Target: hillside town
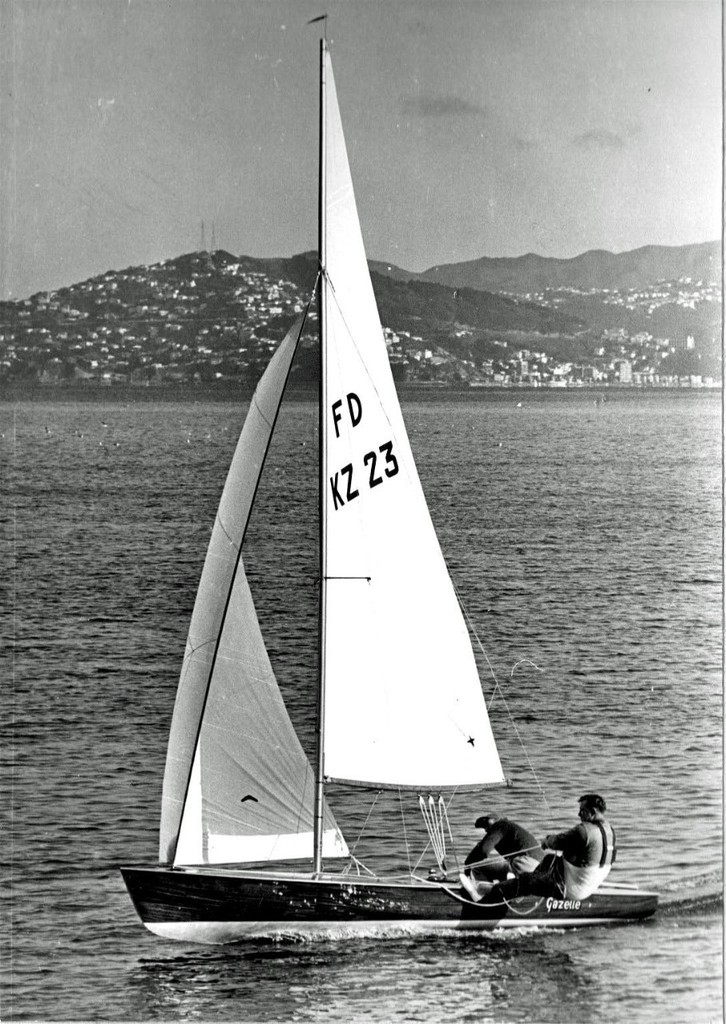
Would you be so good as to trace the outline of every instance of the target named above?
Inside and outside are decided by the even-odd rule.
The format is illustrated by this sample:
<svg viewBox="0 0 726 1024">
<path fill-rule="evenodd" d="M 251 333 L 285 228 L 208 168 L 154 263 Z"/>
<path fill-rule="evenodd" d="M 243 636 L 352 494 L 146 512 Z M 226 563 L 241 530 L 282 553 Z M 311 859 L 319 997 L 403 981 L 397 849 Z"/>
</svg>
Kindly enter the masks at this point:
<svg viewBox="0 0 726 1024">
<path fill-rule="evenodd" d="M 0 305 L 0 383 L 54 387 L 70 383 L 143 386 L 211 384 L 226 381 L 254 384 L 293 318 L 301 313 L 310 298 L 298 281 L 276 274 L 261 262 L 201 252 L 151 266 L 110 272 L 75 286 Z M 605 326 L 583 332 L 582 353 L 576 358 L 563 358 L 552 336 L 535 332 L 484 330 L 481 325 L 452 323 L 445 342 L 422 321 L 418 332 L 389 323 L 383 325 L 395 379 L 420 386 L 572 388 L 594 386 L 713 388 L 720 386 L 720 371 L 712 356 L 702 358 L 702 344 L 686 330 L 667 336 L 621 326 Z M 692 311 L 707 304 L 720 316 L 719 286 L 683 278 L 644 289 L 552 289 L 509 296 L 516 301 L 553 309 L 580 300 L 649 316 L 664 305 Z M 309 367 L 315 359 L 317 324 L 312 310 L 303 344 Z"/>
</svg>

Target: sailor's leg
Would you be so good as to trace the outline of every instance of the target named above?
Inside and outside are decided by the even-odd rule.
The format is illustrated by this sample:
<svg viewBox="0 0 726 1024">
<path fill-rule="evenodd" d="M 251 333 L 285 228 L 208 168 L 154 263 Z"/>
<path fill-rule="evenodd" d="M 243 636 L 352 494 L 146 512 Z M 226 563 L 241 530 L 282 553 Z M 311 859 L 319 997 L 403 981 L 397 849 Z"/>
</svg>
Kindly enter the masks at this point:
<svg viewBox="0 0 726 1024">
<path fill-rule="evenodd" d="M 562 858 L 549 854 L 541 863 L 536 871 L 519 875 L 514 878 L 494 886 L 487 896 L 487 902 L 509 901 L 518 897 L 529 895 L 560 898 L 564 889 L 564 879 Z"/>
<path fill-rule="evenodd" d="M 473 902 L 479 902 L 483 897 L 489 893 L 494 886 L 494 882 L 479 881 L 466 873 L 462 872 L 459 877 L 463 890 Z"/>
<path fill-rule="evenodd" d="M 478 882 L 492 882 L 506 879 L 509 871 L 509 867 L 508 862 L 502 859 L 496 858 L 488 862 L 478 864 L 474 867 L 464 867 L 464 873 L 472 877 Z"/>
</svg>

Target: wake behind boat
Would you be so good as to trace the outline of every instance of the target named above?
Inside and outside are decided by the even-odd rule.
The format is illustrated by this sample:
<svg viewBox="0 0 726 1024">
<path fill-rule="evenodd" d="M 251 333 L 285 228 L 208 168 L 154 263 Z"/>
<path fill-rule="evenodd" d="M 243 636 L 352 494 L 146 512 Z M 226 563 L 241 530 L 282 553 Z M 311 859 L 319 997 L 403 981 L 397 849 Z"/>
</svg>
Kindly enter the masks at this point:
<svg viewBox="0 0 726 1024">
<path fill-rule="evenodd" d="M 318 741 L 315 768 L 310 764 L 289 718 L 265 646 L 242 560 L 243 539 L 306 315 L 293 325 L 272 359 L 255 392 L 226 481 L 197 594 L 173 716 L 164 777 L 158 865 L 120 869 L 142 922 L 165 938 L 218 942 L 249 936 L 307 932 L 565 927 L 639 920 L 655 913 L 657 897 L 627 884 L 606 884 L 585 900 L 532 897 L 474 903 L 446 874 L 447 804 L 442 795 L 502 784 L 504 779 L 483 696 L 468 631 L 431 522 L 397 398 L 363 247 L 328 47 L 321 42 L 320 223 L 318 293 L 321 358 L 320 407 L 320 627 L 317 690 Z M 325 797 L 325 785 L 332 782 L 409 794 L 420 804 L 443 880 L 421 878 L 413 871 L 390 878 L 365 873 L 350 851 Z"/>
</svg>

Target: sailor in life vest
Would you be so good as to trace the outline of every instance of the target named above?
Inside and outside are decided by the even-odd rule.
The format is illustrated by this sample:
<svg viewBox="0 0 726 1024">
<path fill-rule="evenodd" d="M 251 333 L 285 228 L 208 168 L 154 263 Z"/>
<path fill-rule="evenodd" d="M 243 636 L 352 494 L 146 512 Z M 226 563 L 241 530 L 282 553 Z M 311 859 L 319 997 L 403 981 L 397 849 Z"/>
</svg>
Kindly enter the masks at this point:
<svg viewBox="0 0 726 1024">
<path fill-rule="evenodd" d="M 565 832 L 546 836 L 542 843 L 543 849 L 561 851 L 564 873 L 564 897 L 568 899 L 583 900 L 595 892 L 608 876 L 616 856 L 615 832 L 604 816 L 606 802 L 599 794 L 586 794 L 579 799 L 580 824 Z"/>
<path fill-rule="evenodd" d="M 477 903 L 485 894 L 487 902 L 497 903 L 528 895 L 551 897 L 557 900 L 580 901 L 590 896 L 603 883 L 610 871 L 616 855 L 615 833 L 603 815 L 606 809 L 605 800 L 597 794 L 585 794 L 579 801 L 580 824 L 565 832 L 549 835 L 540 844 L 545 849 L 558 851 L 562 856 L 550 852 L 534 871 L 494 885 L 488 893 L 482 893 L 483 884 L 479 885 L 477 895 L 472 897 Z"/>
</svg>

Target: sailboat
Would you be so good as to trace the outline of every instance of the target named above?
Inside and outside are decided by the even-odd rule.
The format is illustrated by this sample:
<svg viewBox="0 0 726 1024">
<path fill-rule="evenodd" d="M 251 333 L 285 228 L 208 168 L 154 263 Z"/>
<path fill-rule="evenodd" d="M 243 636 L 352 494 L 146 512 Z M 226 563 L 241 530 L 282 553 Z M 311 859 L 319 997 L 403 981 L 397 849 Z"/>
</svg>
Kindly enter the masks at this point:
<svg viewBox="0 0 726 1024">
<path fill-rule="evenodd" d="M 605 885 L 589 899 L 575 902 L 526 897 L 505 903 L 474 902 L 446 872 L 447 796 L 505 782 L 481 686 L 468 629 L 438 543 L 410 447 L 391 372 L 362 240 L 327 41 L 321 40 L 320 76 L 319 274 L 316 287 L 321 351 L 320 412 L 320 571 L 316 754 L 312 765 L 291 723 L 266 648 L 242 558 L 244 537 L 305 317 L 301 315 L 276 350 L 253 396 L 225 484 L 198 589 L 173 714 L 163 785 L 158 864 L 120 868 L 143 925 L 162 938 L 225 943 L 247 937 L 312 933 L 581 926 L 643 919 L 655 912 L 658 896 L 624 883 Z M 430 877 L 362 871 L 338 825 L 325 793 L 330 783 L 406 793 L 421 805 L 439 872 Z"/>
</svg>

